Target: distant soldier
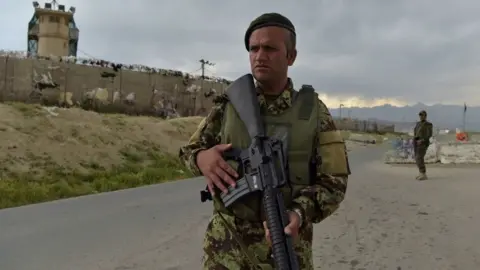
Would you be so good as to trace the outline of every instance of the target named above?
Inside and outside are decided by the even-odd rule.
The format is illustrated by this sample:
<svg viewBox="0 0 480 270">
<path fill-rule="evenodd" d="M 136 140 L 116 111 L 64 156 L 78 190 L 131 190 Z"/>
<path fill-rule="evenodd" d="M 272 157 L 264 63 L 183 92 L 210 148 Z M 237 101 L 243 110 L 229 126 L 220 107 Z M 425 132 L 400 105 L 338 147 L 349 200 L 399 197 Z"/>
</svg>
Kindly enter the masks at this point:
<svg viewBox="0 0 480 270">
<path fill-rule="evenodd" d="M 426 111 L 422 110 L 419 114 L 420 121 L 417 122 L 414 131 L 414 151 L 416 164 L 419 170 L 419 175 L 415 178 L 418 180 L 424 180 L 428 179 L 426 174 L 426 170 L 424 158 L 427 150 L 430 143 L 430 139 L 432 135 L 433 127 L 432 123 L 426 121 L 427 115 Z"/>
</svg>

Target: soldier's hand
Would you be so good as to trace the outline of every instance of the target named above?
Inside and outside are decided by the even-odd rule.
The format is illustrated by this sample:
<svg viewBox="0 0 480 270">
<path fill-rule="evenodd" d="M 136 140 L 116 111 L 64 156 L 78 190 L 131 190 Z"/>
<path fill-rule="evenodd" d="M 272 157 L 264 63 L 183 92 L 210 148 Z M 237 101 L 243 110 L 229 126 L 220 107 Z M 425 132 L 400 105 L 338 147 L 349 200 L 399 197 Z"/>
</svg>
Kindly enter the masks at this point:
<svg viewBox="0 0 480 270">
<path fill-rule="evenodd" d="M 214 186 L 218 187 L 222 191 L 226 193 L 229 190 L 225 187 L 225 183 L 235 187 L 236 181 L 233 179 L 238 177 L 237 172 L 223 159 L 222 154 L 224 151 L 228 150 L 233 146 L 230 144 L 221 144 L 213 147 L 207 150 L 204 150 L 198 153 L 196 161 L 199 169 L 205 177 L 207 181 L 208 188 L 212 195 L 214 195 Z"/>
<path fill-rule="evenodd" d="M 289 224 L 285 227 L 284 231 L 288 236 L 289 234 L 292 238 L 296 238 L 298 236 L 301 222 L 300 217 L 296 212 L 292 211 L 288 211 L 289 219 Z M 271 245 L 270 231 L 269 231 L 266 220 L 265 222 L 264 220 L 263 224 L 265 231 L 265 235 L 267 242 Z"/>
</svg>

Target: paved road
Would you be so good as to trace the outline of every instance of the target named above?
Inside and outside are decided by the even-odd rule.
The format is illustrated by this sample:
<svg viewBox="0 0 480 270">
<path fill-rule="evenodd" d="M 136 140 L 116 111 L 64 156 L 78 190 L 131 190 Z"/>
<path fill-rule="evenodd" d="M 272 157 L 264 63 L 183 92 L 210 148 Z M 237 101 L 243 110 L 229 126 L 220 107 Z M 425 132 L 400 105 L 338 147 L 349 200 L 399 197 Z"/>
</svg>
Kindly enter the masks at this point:
<svg viewBox="0 0 480 270">
<path fill-rule="evenodd" d="M 200 178 L 179 182 L 10 209 L 0 211 L 0 270 L 70 270 L 183 269 L 198 269 L 201 255 L 201 239 L 211 211 L 211 205 L 199 203 L 198 191 L 205 186 Z M 347 198 L 339 212 L 316 227 L 314 255 L 316 266 L 326 269 L 351 270 L 403 269 L 434 270 L 451 269 L 474 270 L 479 262 L 480 236 L 474 224 L 480 224 L 480 214 L 477 206 L 480 182 L 467 177 L 478 176 L 479 169 L 431 169 L 432 180 L 420 183 L 413 180 L 415 170 L 406 168 L 390 168 L 375 162 L 380 156 L 380 149 L 359 149 L 351 153 L 351 163 L 354 174 L 351 178 Z"/>
</svg>

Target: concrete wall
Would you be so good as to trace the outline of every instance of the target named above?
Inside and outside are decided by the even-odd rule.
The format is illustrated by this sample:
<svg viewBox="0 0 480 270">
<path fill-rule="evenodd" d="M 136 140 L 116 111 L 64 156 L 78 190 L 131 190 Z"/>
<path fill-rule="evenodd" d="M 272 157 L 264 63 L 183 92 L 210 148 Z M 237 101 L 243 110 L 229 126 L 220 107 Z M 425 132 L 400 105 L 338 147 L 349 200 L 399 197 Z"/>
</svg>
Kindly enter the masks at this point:
<svg viewBox="0 0 480 270">
<path fill-rule="evenodd" d="M 480 142 L 441 142 L 434 140 L 428 149 L 425 158 L 425 163 L 458 164 L 480 164 Z M 415 162 L 413 150 L 414 149 L 410 146 L 389 150 L 385 153 L 384 160 L 386 164 L 414 164 Z"/>
<path fill-rule="evenodd" d="M 114 112 L 141 113 L 151 113 L 152 107 L 161 107 L 168 103 L 175 107 L 180 116 L 205 115 L 210 109 L 212 105 L 212 98 L 204 95 L 214 89 L 218 94 L 223 92 L 228 84 L 227 80 L 211 78 L 205 81 L 197 77 L 187 79 L 181 72 L 169 70 L 156 70 L 141 66 L 124 66 L 118 72 L 114 72 L 110 62 L 87 59 L 60 58 L 52 59 L 28 58 L 19 53 L 0 53 L 0 101 L 13 101 L 31 103 L 42 103 L 48 105 L 62 105 L 70 95 L 72 103 L 77 105 L 84 104 L 90 91 L 97 88 L 106 88 L 106 101 L 96 105 L 96 110 L 102 110 L 102 106 L 119 105 L 114 108 Z M 374 122 L 348 119 L 335 119 L 337 129 L 366 132 L 394 132 L 394 126 L 383 126 Z M 42 79 L 43 77 L 52 79 L 52 81 L 58 84 L 57 88 L 43 90 L 40 98 L 37 91 L 35 91 L 34 82 Z M 136 95 L 134 104 L 125 105 L 122 100 L 133 93 Z M 185 90 L 192 85 L 203 86 L 199 92 L 191 93 Z M 101 77 L 102 72 L 116 73 L 116 77 L 112 79 Z M 123 98 L 119 101 L 115 100 L 115 92 Z M 157 94 L 152 93 L 154 89 L 160 90 Z M 155 70 L 149 73 L 145 70 Z"/>
<path fill-rule="evenodd" d="M 454 143 L 449 143 L 441 145 L 438 157 L 439 161 L 443 164 L 480 164 L 480 142 L 456 142 Z"/>
<path fill-rule="evenodd" d="M 145 70 L 145 67 L 137 66 L 125 66 L 117 72 L 114 79 L 100 77 L 102 72 L 115 73 L 111 67 L 101 67 L 98 62 L 83 60 L 87 64 L 77 63 L 81 61 L 75 59 L 76 63 L 68 63 L 66 59 L 42 60 L 35 58 L 25 58 L 6 55 L 0 55 L 0 101 L 38 102 L 51 104 L 57 102 L 60 96 L 71 94 L 73 103 L 80 104 L 86 99 L 86 93 L 96 88 L 106 88 L 108 92 L 108 101 L 113 102 L 114 92 L 119 92 L 122 97 L 135 93 L 135 108 L 139 110 L 151 108 L 153 103 L 157 104 L 159 100 L 170 99 L 182 116 L 197 114 L 202 114 L 202 111 L 208 111 L 212 104 L 212 97 L 205 97 L 205 93 L 209 92 L 214 89 L 219 93 L 223 91 L 226 86 L 225 80 L 210 81 L 197 78 L 186 79 L 182 72 L 166 70 L 155 70 L 155 73 L 137 70 Z M 43 76 L 50 77 L 59 86 L 54 89 L 45 90 L 42 98 L 34 97 L 34 80 L 39 81 Z M 195 93 L 188 93 L 185 89 L 193 84 L 199 86 L 203 84 L 203 88 Z M 153 95 L 153 89 L 159 90 L 157 94 Z"/>
</svg>

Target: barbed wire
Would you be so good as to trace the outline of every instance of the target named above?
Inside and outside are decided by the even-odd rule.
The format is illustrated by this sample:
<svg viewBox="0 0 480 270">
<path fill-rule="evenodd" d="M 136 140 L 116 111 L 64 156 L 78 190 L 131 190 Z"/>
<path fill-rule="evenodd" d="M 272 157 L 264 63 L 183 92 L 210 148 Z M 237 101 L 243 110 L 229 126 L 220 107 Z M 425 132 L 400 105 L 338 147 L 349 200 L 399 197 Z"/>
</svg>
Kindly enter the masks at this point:
<svg viewBox="0 0 480 270">
<path fill-rule="evenodd" d="M 7 57 L 21 59 L 27 59 L 48 60 L 56 62 L 60 62 L 83 65 L 111 68 L 115 71 L 126 70 L 149 73 L 156 73 L 169 76 L 181 76 L 186 78 L 197 79 L 203 78 L 201 75 L 197 75 L 192 72 L 189 73 L 176 70 L 158 68 L 137 64 L 123 64 L 95 58 L 91 56 L 91 55 L 79 50 L 82 53 L 91 57 L 91 58 L 76 57 L 70 56 L 61 56 L 63 57 L 55 56 L 44 57 L 38 56 L 31 56 L 26 51 L 4 50 L 0 50 L 0 57 Z M 223 78 L 211 76 L 204 76 L 204 80 L 221 83 L 230 84 L 231 81 Z M 197 69 L 195 73 L 201 69 Z"/>
<path fill-rule="evenodd" d="M 99 59 L 99 58 L 92 55 L 83 51 L 84 50 L 77 49 L 77 51 L 83 54 L 92 59 Z"/>
</svg>

